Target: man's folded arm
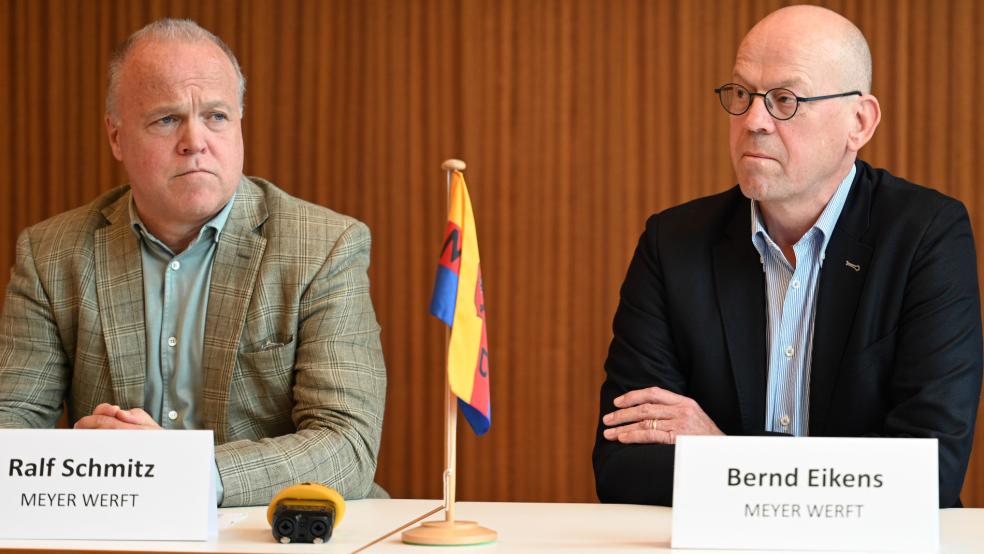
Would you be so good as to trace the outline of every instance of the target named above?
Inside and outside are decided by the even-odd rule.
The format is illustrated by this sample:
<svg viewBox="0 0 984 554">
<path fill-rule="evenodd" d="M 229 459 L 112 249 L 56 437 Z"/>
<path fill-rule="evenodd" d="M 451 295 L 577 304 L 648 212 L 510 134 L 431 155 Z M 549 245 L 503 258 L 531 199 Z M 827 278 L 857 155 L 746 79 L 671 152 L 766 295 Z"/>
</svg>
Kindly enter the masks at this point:
<svg viewBox="0 0 984 554">
<path fill-rule="evenodd" d="M 368 269 L 370 244 L 369 231 L 362 223 L 354 223 L 342 234 L 301 300 L 294 372 L 292 420 L 297 430 L 293 433 L 254 441 L 234 441 L 216 447 L 216 458 L 224 492 L 223 506 L 265 504 L 281 488 L 298 482 L 315 481 L 334 487 L 346 498 L 363 498 L 372 490 L 382 428 L 386 377 L 379 337 L 379 329 L 369 295 Z"/>
<path fill-rule="evenodd" d="M 614 399 L 628 391 L 657 386 L 686 396 L 686 379 L 681 372 L 666 312 L 666 293 L 656 245 L 659 215 L 649 218 L 646 230 L 640 238 L 621 290 L 620 300 L 613 322 L 613 337 L 605 367 L 607 376 L 601 390 L 599 419 L 593 458 L 597 495 L 602 502 L 625 503 L 672 504 L 672 491 L 674 446 L 659 444 L 624 444 L 606 439 L 602 434 L 605 426 L 600 418 L 615 410 Z"/>
</svg>

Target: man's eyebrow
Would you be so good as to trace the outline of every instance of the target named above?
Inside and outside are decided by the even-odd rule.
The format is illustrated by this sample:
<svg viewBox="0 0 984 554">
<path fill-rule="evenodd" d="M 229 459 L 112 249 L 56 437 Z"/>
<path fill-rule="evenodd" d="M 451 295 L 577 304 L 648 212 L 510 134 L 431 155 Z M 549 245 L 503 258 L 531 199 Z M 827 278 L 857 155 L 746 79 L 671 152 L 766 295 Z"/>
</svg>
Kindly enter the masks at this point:
<svg viewBox="0 0 984 554">
<path fill-rule="evenodd" d="M 214 101 L 203 102 L 201 106 L 201 111 L 206 111 L 211 110 L 217 108 L 221 108 L 231 112 L 232 106 L 227 102 L 223 100 L 212 100 Z"/>
<path fill-rule="evenodd" d="M 806 88 L 806 82 L 802 79 L 798 77 L 794 77 L 781 81 L 774 85 L 770 86 L 762 91 L 775 88 L 783 88 L 792 90 L 798 94 L 802 94 L 802 89 Z M 734 71 L 732 77 L 737 84 L 750 85 L 750 81 L 742 76 L 739 71 Z"/>
<path fill-rule="evenodd" d="M 171 104 L 169 105 L 162 105 L 152 109 L 147 113 L 152 117 L 156 117 L 171 114 L 180 113 L 182 110 L 182 105 L 178 104 Z"/>
<path fill-rule="evenodd" d="M 167 104 L 152 109 L 149 113 L 150 117 L 158 117 L 170 114 L 179 114 L 184 112 L 187 108 L 187 104 Z M 223 100 L 214 100 L 201 103 L 200 111 L 204 112 L 219 108 L 228 111 L 232 111 L 232 106 L 227 102 Z"/>
</svg>

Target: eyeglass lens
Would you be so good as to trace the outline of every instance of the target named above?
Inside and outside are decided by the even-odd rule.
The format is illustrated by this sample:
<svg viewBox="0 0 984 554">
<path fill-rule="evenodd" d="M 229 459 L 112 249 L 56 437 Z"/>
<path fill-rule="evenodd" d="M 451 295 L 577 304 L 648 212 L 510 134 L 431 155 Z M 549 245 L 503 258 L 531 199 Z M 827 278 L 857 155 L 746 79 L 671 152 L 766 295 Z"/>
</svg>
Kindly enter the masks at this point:
<svg viewBox="0 0 984 554">
<path fill-rule="evenodd" d="M 787 89 L 778 88 L 767 91 L 764 96 L 765 105 L 770 114 L 779 119 L 788 119 L 796 113 L 798 101 L 795 94 Z M 734 84 L 729 84 L 721 87 L 719 93 L 722 106 L 730 113 L 734 115 L 741 115 L 749 109 L 754 96 L 744 87 Z"/>
</svg>

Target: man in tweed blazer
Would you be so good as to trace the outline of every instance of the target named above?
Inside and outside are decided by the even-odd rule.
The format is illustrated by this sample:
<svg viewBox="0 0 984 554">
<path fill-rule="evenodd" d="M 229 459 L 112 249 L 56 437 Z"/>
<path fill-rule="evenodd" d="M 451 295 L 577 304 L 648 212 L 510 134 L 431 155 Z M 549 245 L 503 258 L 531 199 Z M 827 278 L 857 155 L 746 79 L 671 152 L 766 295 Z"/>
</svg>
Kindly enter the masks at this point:
<svg viewBox="0 0 984 554">
<path fill-rule="evenodd" d="M 149 304 L 146 249 L 154 240 L 176 260 L 200 246 L 211 264 L 201 310 L 204 330 L 193 371 L 198 386 L 191 387 L 194 426 L 215 431 L 215 459 L 224 506 L 266 504 L 279 489 L 298 481 L 318 481 L 338 489 L 348 499 L 378 494 L 373 481 L 380 439 L 385 391 L 385 371 L 367 275 L 370 241 L 368 229 L 358 221 L 292 197 L 262 179 L 242 177 L 242 80 L 235 58 L 219 40 L 193 23 L 167 20 L 150 25 L 125 43 L 111 70 L 107 125 L 114 153 L 126 166 L 132 184 L 108 192 L 91 204 L 54 217 L 22 232 L 0 322 L 0 427 L 52 427 L 67 403 L 69 423 L 81 428 L 154 428 L 171 423 L 144 410 L 156 354 L 148 345 Z M 207 224 L 220 216 L 225 218 L 213 236 Z M 168 261 L 164 268 L 176 269 L 182 262 Z M 153 392 L 166 400 L 170 390 Z"/>
</svg>

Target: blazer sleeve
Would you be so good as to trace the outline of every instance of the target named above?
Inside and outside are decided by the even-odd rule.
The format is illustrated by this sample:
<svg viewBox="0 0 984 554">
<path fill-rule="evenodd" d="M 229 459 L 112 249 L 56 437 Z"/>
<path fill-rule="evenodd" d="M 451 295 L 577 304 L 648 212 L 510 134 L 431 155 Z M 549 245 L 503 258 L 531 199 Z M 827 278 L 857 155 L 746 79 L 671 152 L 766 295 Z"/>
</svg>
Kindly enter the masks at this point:
<svg viewBox="0 0 984 554">
<path fill-rule="evenodd" d="M 927 227 L 915 252 L 909 271 L 895 342 L 893 373 L 888 385 L 888 409 L 884 422 L 884 434 L 890 436 L 927 437 L 939 439 L 939 491 L 941 508 L 959 505 L 959 495 L 970 456 L 981 386 L 982 368 L 982 333 L 976 256 L 972 229 L 965 209 L 961 203 L 953 201 L 946 203 Z M 876 344 L 867 349 L 874 358 L 880 356 L 881 345 Z"/>
<path fill-rule="evenodd" d="M 223 506 L 266 504 L 282 487 L 299 482 L 320 482 L 336 488 L 345 498 L 360 498 L 371 495 L 382 429 L 386 378 L 377 322 L 369 294 L 368 265 L 371 238 L 367 226 L 355 221 L 342 233 L 317 273 L 301 296 L 294 372 L 292 421 L 296 430 L 292 433 L 254 441 L 240 440 L 216 446 L 216 461 L 223 487 Z"/>
<path fill-rule="evenodd" d="M 672 499 L 673 465 L 674 449 L 672 445 L 627 445 L 605 439 L 602 433 L 605 428 L 601 417 L 614 410 L 613 399 L 629 391 L 652 386 L 658 386 L 680 394 L 685 394 L 686 380 L 681 370 L 673 341 L 657 241 L 659 214 L 650 218 L 633 256 L 620 293 L 620 301 L 613 320 L 613 336 L 605 366 L 606 378 L 601 388 L 600 408 L 593 457 L 597 496 L 603 502 L 671 505 Z"/>
<path fill-rule="evenodd" d="M 0 428 L 54 428 L 63 410 L 63 404 L 70 377 L 69 363 L 60 339 L 49 299 L 38 274 L 29 229 L 21 233 L 17 242 L 15 264 L 11 272 L 0 322 Z"/>
</svg>

